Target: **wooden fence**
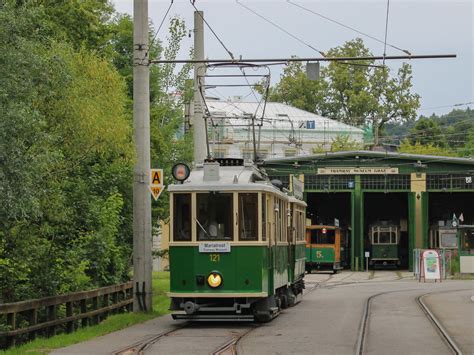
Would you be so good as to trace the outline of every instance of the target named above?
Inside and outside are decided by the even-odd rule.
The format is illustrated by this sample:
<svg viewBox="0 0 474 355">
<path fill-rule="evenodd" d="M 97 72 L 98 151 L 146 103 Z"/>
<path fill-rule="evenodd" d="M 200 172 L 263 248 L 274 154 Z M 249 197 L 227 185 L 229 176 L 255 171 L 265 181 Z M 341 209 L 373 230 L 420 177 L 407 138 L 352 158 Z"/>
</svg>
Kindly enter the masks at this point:
<svg viewBox="0 0 474 355">
<path fill-rule="evenodd" d="M 0 337 L 3 348 L 15 345 L 17 343 L 32 340 L 38 335 L 47 336 L 55 335 L 57 331 L 69 333 L 81 327 L 98 323 L 110 314 L 117 313 L 121 311 L 132 311 L 133 303 L 133 282 L 128 282 L 121 284 L 105 287 L 93 290 L 13 303 L 0 304 Z"/>
</svg>

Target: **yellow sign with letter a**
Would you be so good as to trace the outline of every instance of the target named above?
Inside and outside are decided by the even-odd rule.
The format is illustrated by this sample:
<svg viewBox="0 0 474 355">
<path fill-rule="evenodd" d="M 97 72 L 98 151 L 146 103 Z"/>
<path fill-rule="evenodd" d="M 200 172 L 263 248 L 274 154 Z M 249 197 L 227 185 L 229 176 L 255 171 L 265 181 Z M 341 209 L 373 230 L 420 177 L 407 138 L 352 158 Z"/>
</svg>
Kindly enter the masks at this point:
<svg viewBox="0 0 474 355">
<path fill-rule="evenodd" d="M 150 175 L 149 188 L 155 201 L 158 199 L 162 192 L 164 188 L 163 183 L 163 169 L 151 169 L 150 171 Z"/>
</svg>

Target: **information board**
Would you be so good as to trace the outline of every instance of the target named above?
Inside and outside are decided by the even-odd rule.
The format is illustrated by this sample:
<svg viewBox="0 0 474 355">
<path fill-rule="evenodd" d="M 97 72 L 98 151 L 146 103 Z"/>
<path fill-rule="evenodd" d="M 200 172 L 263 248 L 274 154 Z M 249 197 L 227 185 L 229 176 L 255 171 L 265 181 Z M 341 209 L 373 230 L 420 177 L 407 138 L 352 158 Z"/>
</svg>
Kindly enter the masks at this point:
<svg viewBox="0 0 474 355">
<path fill-rule="evenodd" d="M 441 280 L 440 259 L 439 253 L 435 250 L 425 250 L 422 254 L 421 260 L 422 264 L 422 271 L 424 279 Z"/>
</svg>

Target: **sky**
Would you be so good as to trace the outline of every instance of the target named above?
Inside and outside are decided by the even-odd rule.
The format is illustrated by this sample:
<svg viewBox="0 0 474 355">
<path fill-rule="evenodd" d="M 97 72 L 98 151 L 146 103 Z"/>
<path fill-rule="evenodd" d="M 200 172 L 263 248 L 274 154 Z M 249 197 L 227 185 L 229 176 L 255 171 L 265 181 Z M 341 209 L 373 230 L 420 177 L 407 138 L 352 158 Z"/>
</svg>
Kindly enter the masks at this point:
<svg viewBox="0 0 474 355">
<path fill-rule="evenodd" d="M 418 114 L 428 115 L 432 113 L 441 114 L 449 112 L 454 108 L 474 108 L 474 104 L 458 106 L 453 105 L 474 102 L 474 60 L 473 56 L 474 34 L 473 20 L 474 14 L 474 1 L 432 0 L 390 0 L 387 37 L 387 42 L 415 54 L 457 54 L 457 59 L 410 60 L 413 70 L 413 91 L 421 95 L 421 107 Z M 249 58 L 286 58 L 295 55 L 299 57 L 321 57 L 312 47 L 325 51 L 360 36 L 374 55 L 383 55 L 383 44 L 310 13 L 283 0 L 239 0 L 245 5 L 277 24 L 307 44 L 302 43 L 268 23 L 232 0 L 208 1 L 195 0 L 195 6 L 204 13 L 204 17 L 226 46 L 236 57 Z M 387 8 L 387 0 L 360 1 L 356 0 L 291 0 L 293 2 L 379 39 L 384 39 Z M 157 37 L 165 44 L 170 17 L 177 15 L 183 19 L 189 29 L 193 29 L 193 15 L 194 9 L 188 0 L 174 0 L 170 11 Z M 205 28 L 205 55 L 211 59 L 228 59 L 229 56 L 208 28 Z M 156 28 L 160 24 L 171 2 L 162 0 L 149 0 L 149 15 Z M 133 15 L 133 0 L 112 0 L 117 11 Z M 193 42 L 193 37 L 184 39 L 179 59 L 186 59 Z M 283 66 L 272 66 L 271 71 L 271 83 L 276 85 L 283 70 Z M 403 61 L 389 61 L 388 66 L 395 72 Z M 387 55 L 404 55 L 400 51 L 387 46 Z"/>
</svg>

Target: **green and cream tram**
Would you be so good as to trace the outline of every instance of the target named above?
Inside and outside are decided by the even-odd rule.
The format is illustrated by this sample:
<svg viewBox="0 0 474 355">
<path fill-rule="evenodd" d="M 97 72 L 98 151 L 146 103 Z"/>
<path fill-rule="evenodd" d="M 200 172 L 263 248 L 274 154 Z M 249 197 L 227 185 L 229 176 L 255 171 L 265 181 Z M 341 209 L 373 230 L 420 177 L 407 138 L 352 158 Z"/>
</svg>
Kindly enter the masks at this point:
<svg viewBox="0 0 474 355">
<path fill-rule="evenodd" d="M 224 159 L 215 162 L 208 162 L 193 171 L 184 183 L 169 186 L 170 196 L 171 224 L 169 254 L 170 260 L 170 294 L 173 319 L 210 320 L 225 320 L 230 319 L 267 321 L 277 315 L 280 309 L 294 304 L 304 289 L 305 253 L 305 241 L 304 236 L 306 204 L 282 191 L 271 183 L 253 166 L 244 166 L 241 160 L 228 161 Z"/>
</svg>

